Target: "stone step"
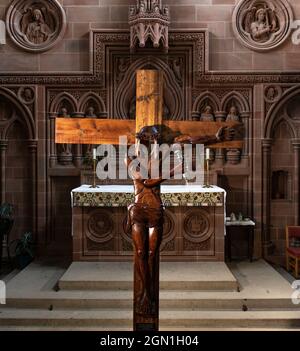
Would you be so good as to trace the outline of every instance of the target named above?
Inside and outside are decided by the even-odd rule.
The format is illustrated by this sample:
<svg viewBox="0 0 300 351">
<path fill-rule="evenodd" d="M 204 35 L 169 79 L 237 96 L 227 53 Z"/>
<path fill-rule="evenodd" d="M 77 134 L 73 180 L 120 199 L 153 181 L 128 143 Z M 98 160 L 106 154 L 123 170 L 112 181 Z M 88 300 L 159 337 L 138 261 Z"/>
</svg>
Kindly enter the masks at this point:
<svg viewBox="0 0 300 351">
<path fill-rule="evenodd" d="M 206 292 L 184 291 L 180 292 L 176 291 L 162 291 L 160 294 L 160 308 L 162 309 L 211 310 L 242 310 L 246 309 L 251 310 L 276 310 L 285 309 L 300 310 L 300 305 L 293 305 L 291 298 L 263 298 L 259 297 L 247 298 L 243 298 L 240 293 L 234 292 L 231 293 L 227 292 Z M 92 291 L 84 292 L 65 291 L 56 293 L 42 295 L 38 294 L 28 297 L 8 297 L 4 308 L 8 307 L 12 308 L 55 309 L 88 309 L 115 308 L 116 306 L 121 309 L 128 309 L 132 308 L 133 300 L 132 292 L 126 291 Z"/>
<path fill-rule="evenodd" d="M 185 262 L 184 264 L 179 262 L 162 262 L 160 266 L 160 290 L 186 290 L 219 291 L 238 291 L 238 282 L 224 262 Z M 97 262 L 73 262 L 66 272 L 59 280 L 58 285 L 59 289 L 64 290 L 132 290 L 133 282 L 133 267 L 132 263 L 126 262 L 121 263 Z"/>
<path fill-rule="evenodd" d="M 282 328 L 278 327 L 266 328 L 253 327 L 237 328 L 238 327 L 232 328 L 228 327 L 224 328 L 202 327 L 188 327 L 190 328 L 182 327 L 166 327 L 160 326 L 160 332 L 166 331 L 173 332 L 191 331 L 198 332 L 203 332 L 220 331 L 224 332 L 229 331 L 244 331 L 242 332 L 251 331 L 272 331 L 270 332 L 279 331 L 283 331 L 285 332 L 292 331 L 294 332 L 300 330 L 300 329 L 296 328 Z M 106 327 L 70 327 L 60 327 L 26 326 L 11 326 L 1 327 L 0 325 L 0 331 L 22 331 L 20 332 L 29 331 L 54 331 L 58 332 L 67 331 L 104 332 L 109 333 L 111 330 Z M 132 331 L 128 328 L 119 328 L 115 327 L 112 329 L 116 332 L 121 332 Z"/>
<path fill-rule="evenodd" d="M 182 329 L 187 328 L 268 328 L 277 328 L 300 329 L 300 316 L 299 311 L 250 311 L 246 312 L 238 311 L 183 311 L 163 310 L 160 314 L 160 326 L 165 329 L 178 328 Z M 0 328 L 11 326 L 33 327 L 36 326 L 40 328 L 45 327 L 78 327 L 83 328 L 88 327 L 94 327 L 105 328 L 106 330 L 125 329 L 131 330 L 132 325 L 132 311 L 128 310 L 109 309 L 98 311 L 71 311 L 67 310 L 53 311 L 35 310 L 13 309 L 6 308 L 0 311 Z"/>
</svg>

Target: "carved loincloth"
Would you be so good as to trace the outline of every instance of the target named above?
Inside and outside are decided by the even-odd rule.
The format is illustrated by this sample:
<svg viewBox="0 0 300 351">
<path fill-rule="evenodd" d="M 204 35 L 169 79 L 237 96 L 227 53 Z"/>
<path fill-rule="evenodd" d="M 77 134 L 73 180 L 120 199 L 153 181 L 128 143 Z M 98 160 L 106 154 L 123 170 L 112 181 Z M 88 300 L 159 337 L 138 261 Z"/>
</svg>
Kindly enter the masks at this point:
<svg viewBox="0 0 300 351">
<path fill-rule="evenodd" d="M 127 221 L 126 232 L 131 235 L 131 229 L 134 224 L 139 224 L 144 226 L 148 228 L 158 227 L 162 227 L 164 222 L 164 207 L 162 206 L 159 208 L 152 208 L 144 204 L 133 204 L 128 207 Z"/>
</svg>

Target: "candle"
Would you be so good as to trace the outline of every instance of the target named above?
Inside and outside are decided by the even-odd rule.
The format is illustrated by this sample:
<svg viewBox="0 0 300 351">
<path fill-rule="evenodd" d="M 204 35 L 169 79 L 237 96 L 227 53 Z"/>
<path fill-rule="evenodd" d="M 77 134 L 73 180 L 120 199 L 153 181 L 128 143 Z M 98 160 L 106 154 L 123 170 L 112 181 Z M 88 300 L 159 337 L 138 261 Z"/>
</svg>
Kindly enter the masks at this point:
<svg viewBox="0 0 300 351">
<path fill-rule="evenodd" d="M 206 150 L 206 160 L 209 160 L 210 158 L 210 150 L 208 147 Z"/>
<path fill-rule="evenodd" d="M 95 147 L 93 150 L 93 160 L 97 160 L 97 150 Z"/>
</svg>

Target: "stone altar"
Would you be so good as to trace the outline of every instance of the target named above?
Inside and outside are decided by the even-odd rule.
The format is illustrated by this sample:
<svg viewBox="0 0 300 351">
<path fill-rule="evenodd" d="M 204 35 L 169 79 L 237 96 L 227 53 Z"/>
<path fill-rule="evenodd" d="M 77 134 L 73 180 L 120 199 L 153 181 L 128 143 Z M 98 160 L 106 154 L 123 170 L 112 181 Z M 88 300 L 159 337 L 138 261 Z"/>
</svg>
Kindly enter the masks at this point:
<svg viewBox="0 0 300 351">
<path fill-rule="evenodd" d="M 166 261 L 224 261 L 225 208 L 226 198 L 226 192 L 219 187 L 203 188 L 198 185 L 161 185 L 161 192 L 162 200 L 166 208 L 163 241 L 161 247 L 161 260 Z M 72 219 L 73 254 L 73 261 L 131 261 L 133 253 L 131 237 L 125 233 L 125 228 L 127 212 L 127 206 L 134 201 L 134 190 L 132 185 L 104 185 L 94 189 L 86 185 L 71 191 Z"/>
</svg>

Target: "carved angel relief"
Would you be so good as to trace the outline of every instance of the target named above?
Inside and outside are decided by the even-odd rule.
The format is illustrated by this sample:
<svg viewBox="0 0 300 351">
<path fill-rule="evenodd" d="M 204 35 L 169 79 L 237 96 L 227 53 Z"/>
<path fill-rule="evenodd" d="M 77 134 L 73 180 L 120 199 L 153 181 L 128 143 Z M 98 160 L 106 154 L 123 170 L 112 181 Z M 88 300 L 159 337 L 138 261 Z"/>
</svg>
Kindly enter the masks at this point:
<svg viewBox="0 0 300 351">
<path fill-rule="evenodd" d="M 267 0 L 263 1 L 259 0 L 242 0 L 237 6 L 233 14 L 233 29 L 238 39 L 245 45 L 254 50 L 265 51 L 276 47 L 282 43 L 289 35 L 293 18 L 291 9 L 287 1 L 281 0 Z"/>
<path fill-rule="evenodd" d="M 55 24 L 52 17 L 51 13 L 46 13 L 48 12 L 46 8 L 28 8 L 22 17 L 21 22 L 21 31 L 25 36 L 28 41 L 34 44 L 41 44 L 51 39 L 55 30 Z"/>
<path fill-rule="evenodd" d="M 24 1 L 14 0 L 10 6 L 8 11 L 6 20 L 7 24 L 8 32 L 14 42 L 19 46 L 26 50 L 38 52 L 48 50 L 57 43 L 57 41 L 61 39 L 64 33 L 66 25 L 66 19 L 64 10 L 56 0 L 47 1 L 43 0 L 39 1 L 31 0 L 22 0 Z"/>
<path fill-rule="evenodd" d="M 250 34 L 252 39 L 257 42 L 263 43 L 268 41 L 272 35 L 272 34 L 277 32 L 280 28 L 278 18 L 275 11 L 273 9 L 266 7 L 262 8 L 253 7 L 249 10 L 247 10 L 245 18 L 245 23 L 244 27 L 246 32 Z"/>
</svg>

